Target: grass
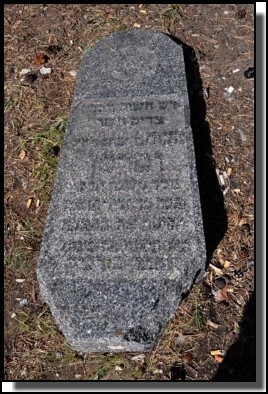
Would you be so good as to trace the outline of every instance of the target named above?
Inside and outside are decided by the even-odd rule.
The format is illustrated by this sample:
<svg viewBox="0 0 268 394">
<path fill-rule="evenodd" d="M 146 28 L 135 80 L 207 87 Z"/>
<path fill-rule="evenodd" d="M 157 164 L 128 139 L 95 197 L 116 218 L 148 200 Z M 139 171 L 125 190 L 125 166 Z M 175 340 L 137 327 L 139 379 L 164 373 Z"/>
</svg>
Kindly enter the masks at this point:
<svg viewBox="0 0 268 394">
<path fill-rule="evenodd" d="M 6 267 L 17 271 L 23 274 L 27 273 L 32 268 L 29 264 L 29 258 L 31 258 L 31 250 L 25 247 L 21 246 L 17 246 L 13 245 L 10 250 L 6 253 L 5 260 Z"/>
<path fill-rule="evenodd" d="M 36 132 L 32 141 L 32 146 L 35 150 L 37 157 L 37 164 L 34 170 L 34 192 L 38 194 L 43 204 L 47 204 L 50 198 L 51 193 L 51 189 L 56 172 L 59 159 L 58 155 L 62 144 L 67 123 L 67 117 L 59 117 L 52 127 L 47 128 L 42 132 Z"/>
</svg>

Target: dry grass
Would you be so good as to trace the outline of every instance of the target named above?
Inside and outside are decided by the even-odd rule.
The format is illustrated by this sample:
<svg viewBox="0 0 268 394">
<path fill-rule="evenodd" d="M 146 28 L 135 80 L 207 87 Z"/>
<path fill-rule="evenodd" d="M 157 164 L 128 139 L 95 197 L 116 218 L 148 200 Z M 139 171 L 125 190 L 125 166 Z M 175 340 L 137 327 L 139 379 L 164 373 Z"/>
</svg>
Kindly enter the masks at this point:
<svg viewBox="0 0 268 394">
<path fill-rule="evenodd" d="M 154 5 L 56 5 L 18 5 L 5 5 L 5 232 L 5 379 L 10 380 L 85 380 L 92 379 L 141 380 L 172 380 L 172 367 L 176 361 L 184 365 L 187 380 L 212 380 L 219 366 L 209 352 L 213 349 L 228 349 L 236 340 L 246 337 L 248 350 L 253 351 L 252 332 L 244 331 L 243 309 L 253 291 L 253 267 L 247 263 L 253 258 L 254 219 L 253 212 L 254 197 L 253 184 L 254 151 L 253 128 L 253 82 L 244 78 L 243 71 L 253 64 L 253 5 L 174 5 L 170 4 Z M 90 354 L 80 355 L 71 350 L 56 326 L 47 307 L 40 300 L 35 271 L 58 159 L 58 148 L 61 144 L 73 94 L 75 78 L 70 75 L 70 71 L 77 71 L 84 50 L 91 47 L 101 38 L 115 31 L 133 28 L 134 24 L 176 36 L 195 50 L 204 87 L 207 93 L 207 121 L 210 128 L 214 163 L 219 171 L 227 173 L 225 203 L 228 219 L 228 230 L 213 255 L 211 262 L 216 265 L 227 260 L 231 264 L 221 272 L 209 267 L 207 277 L 193 288 L 189 296 L 184 300 L 153 351 L 140 361 L 134 361 L 131 354 Z M 35 62 L 36 53 L 47 51 L 49 45 L 59 45 L 62 49 L 50 56 L 48 65 L 54 70 L 48 79 L 39 77 L 33 83 L 22 81 L 19 72 L 24 68 L 30 68 L 34 71 L 40 68 Z M 220 273 L 231 276 L 227 303 L 216 303 L 211 294 L 211 289 L 215 289 L 215 279 Z M 254 365 L 250 361 L 242 363 L 243 369 L 231 373 L 241 380 L 251 380 L 252 372 L 247 370 Z M 183 361 L 184 353 L 192 353 L 192 364 Z M 229 96 L 224 90 L 232 85 L 236 90 Z M 254 323 L 254 316 L 247 314 L 248 326 Z M 230 378 L 230 363 L 223 372 Z M 27 299 L 27 305 L 21 306 L 18 299 Z M 245 352 L 239 344 L 239 358 Z M 235 275 L 239 270 L 244 275 L 240 278 Z M 25 206 L 31 198 L 31 207 Z M 23 150 L 26 157 L 19 158 Z M 15 279 L 25 279 L 22 283 Z"/>
</svg>

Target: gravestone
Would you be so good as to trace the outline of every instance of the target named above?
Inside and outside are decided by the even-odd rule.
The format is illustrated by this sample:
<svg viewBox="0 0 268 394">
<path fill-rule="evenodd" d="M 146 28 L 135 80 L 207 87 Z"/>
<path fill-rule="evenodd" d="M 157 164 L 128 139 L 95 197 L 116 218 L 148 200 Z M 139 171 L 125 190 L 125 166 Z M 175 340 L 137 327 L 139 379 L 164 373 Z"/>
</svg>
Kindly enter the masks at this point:
<svg viewBox="0 0 268 394">
<path fill-rule="evenodd" d="M 69 119 L 41 250 L 37 274 L 43 299 L 48 303 L 55 320 L 72 347 L 81 352 L 151 351 L 166 324 L 174 314 L 184 293 L 188 291 L 194 279 L 204 273 L 206 255 L 193 143 L 183 52 L 182 47 L 164 34 L 147 30 L 133 30 L 111 34 L 84 54 Z"/>
</svg>

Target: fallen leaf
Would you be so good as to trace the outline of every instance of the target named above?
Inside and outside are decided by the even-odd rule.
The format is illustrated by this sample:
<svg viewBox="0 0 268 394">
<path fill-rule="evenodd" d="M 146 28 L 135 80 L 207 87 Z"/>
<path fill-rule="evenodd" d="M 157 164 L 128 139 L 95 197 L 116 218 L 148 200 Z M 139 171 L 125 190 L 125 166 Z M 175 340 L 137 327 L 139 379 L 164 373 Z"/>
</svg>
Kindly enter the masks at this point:
<svg viewBox="0 0 268 394">
<path fill-rule="evenodd" d="M 134 23 L 133 27 L 136 28 L 140 28 L 141 26 L 142 25 L 138 23 Z"/>
<path fill-rule="evenodd" d="M 40 199 L 37 199 L 36 204 L 37 209 L 40 205 Z"/>
<path fill-rule="evenodd" d="M 222 356 L 216 356 L 218 355 L 214 356 L 215 361 L 218 363 L 222 363 L 224 359 L 224 357 Z"/>
<path fill-rule="evenodd" d="M 22 160 L 25 158 L 26 152 L 23 150 L 22 150 L 19 155 L 19 158 Z"/>
<path fill-rule="evenodd" d="M 49 57 L 44 53 L 41 52 L 37 54 L 35 60 L 35 61 L 37 65 L 42 65 L 46 63 L 47 63 L 47 62 L 49 59 Z"/>
<path fill-rule="evenodd" d="M 192 358 L 193 360 L 191 353 L 186 353 L 182 356 L 182 361 L 186 364 L 190 364 L 188 365 L 192 364 Z"/>
<path fill-rule="evenodd" d="M 147 11 L 142 9 L 139 10 L 140 14 L 145 15 L 147 14 Z"/>
<path fill-rule="evenodd" d="M 211 350 L 210 353 L 212 356 L 223 356 L 225 355 L 225 351 L 222 349 L 214 349 L 216 350 Z"/>
<path fill-rule="evenodd" d="M 212 289 L 212 293 L 216 302 L 218 302 L 227 301 L 228 297 L 228 287 L 226 286 L 222 289 L 216 290 L 216 291 Z"/>
<path fill-rule="evenodd" d="M 26 205 L 27 209 L 29 209 L 32 203 L 32 198 L 30 198 L 29 200 L 28 198 Z"/>
</svg>

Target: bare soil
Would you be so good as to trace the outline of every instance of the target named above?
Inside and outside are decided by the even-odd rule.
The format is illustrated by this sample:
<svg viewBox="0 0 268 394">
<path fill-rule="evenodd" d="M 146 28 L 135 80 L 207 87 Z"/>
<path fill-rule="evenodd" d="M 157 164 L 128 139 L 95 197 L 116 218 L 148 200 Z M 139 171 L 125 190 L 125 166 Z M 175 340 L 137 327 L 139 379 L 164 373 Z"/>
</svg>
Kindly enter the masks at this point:
<svg viewBox="0 0 268 394">
<path fill-rule="evenodd" d="M 254 269 L 254 78 L 245 78 L 244 71 L 254 65 L 254 4 L 193 4 L 173 5 L 169 4 L 119 5 L 10 4 L 5 6 L 4 19 L 5 41 L 5 226 L 5 380 L 174 380 L 255 381 L 255 316 Z M 83 51 L 111 32 L 139 27 L 160 31 L 172 35 L 193 50 L 198 64 L 202 87 L 199 91 L 203 108 L 191 107 L 199 176 L 209 258 L 207 274 L 201 282 L 195 285 L 179 307 L 175 317 L 167 327 L 163 336 L 152 352 L 133 360 L 134 354 L 78 354 L 71 350 L 56 326 L 46 305 L 41 303 L 36 277 L 36 266 L 63 135 L 73 95 L 75 76 L 72 72 L 78 70 Z M 37 73 L 44 60 L 53 72 L 45 77 Z M 221 195 L 209 192 L 209 187 L 215 177 Z M 19 75 L 24 68 L 33 70 L 29 75 Z M 226 209 L 216 212 L 221 200 Z"/>
</svg>

